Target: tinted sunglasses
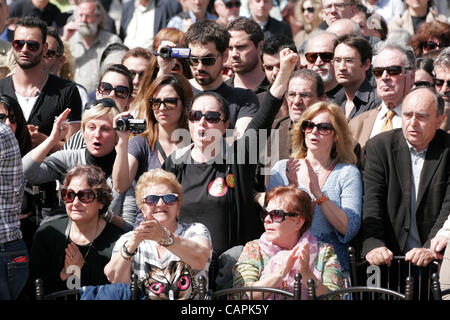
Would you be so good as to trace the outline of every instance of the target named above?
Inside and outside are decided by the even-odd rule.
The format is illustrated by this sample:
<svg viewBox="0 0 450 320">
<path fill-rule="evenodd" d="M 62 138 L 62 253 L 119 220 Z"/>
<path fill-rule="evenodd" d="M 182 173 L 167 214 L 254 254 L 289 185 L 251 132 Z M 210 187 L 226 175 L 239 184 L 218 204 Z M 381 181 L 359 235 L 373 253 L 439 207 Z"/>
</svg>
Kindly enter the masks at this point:
<svg viewBox="0 0 450 320">
<path fill-rule="evenodd" d="M 88 101 L 90 102 L 86 103 L 85 110 L 89 110 L 92 107 L 98 104 L 101 104 L 106 107 L 113 108 L 113 107 L 117 109 L 118 110 L 114 100 L 110 98 L 101 98 L 103 99 Z"/>
<path fill-rule="evenodd" d="M 137 74 L 138 76 L 139 77 L 137 78 L 142 79 L 143 75 L 144 75 L 144 71 L 138 72 L 131 70 L 129 70 L 131 74 L 133 80 Z"/>
<path fill-rule="evenodd" d="M 429 88 L 433 85 L 430 82 L 426 81 L 416 81 L 415 83 L 414 81 L 414 86 L 417 87 L 427 87 Z"/>
<path fill-rule="evenodd" d="M 207 122 L 210 123 L 217 123 L 224 120 L 223 116 L 219 112 L 215 111 L 209 111 L 203 114 L 201 111 L 197 111 L 191 110 L 188 114 L 188 120 L 192 122 L 195 121 L 200 121 L 203 116 L 204 116 Z"/>
<path fill-rule="evenodd" d="M 0 113 L 0 121 L 5 122 L 6 122 L 7 117 L 8 118 L 12 124 L 16 123 L 16 120 L 14 116 L 10 114 L 9 115 L 2 113 Z"/>
<path fill-rule="evenodd" d="M 447 83 L 447 87 L 450 87 L 450 80 L 444 81 L 446 80 L 435 78 L 434 77 L 434 82 L 436 86 L 441 87 L 445 84 L 443 83 Z"/>
<path fill-rule="evenodd" d="M 294 217 L 298 215 L 297 213 L 287 213 L 282 210 L 277 210 L 267 211 L 266 209 L 262 209 L 261 218 L 263 223 L 268 214 L 270 217 L 272 222 L 276 223 L 280 223 L 284 221 L 286 218 L 286 216 Z"/>
<path fill-rule="evenodd" d="M 34 52 L 38 51 L 40 47 L 40 43 L 36 41 L 30 40 L 13 40 L 12 45 L 15 51 L 21 51 L 25 45 L 26 44 L 29 51 Z"/>
<path fill-rule="evenodd" d="M 178 195 L 176 194 L 174 194 L 170 193 L 172 194 L 156 195 L 148 195 L 144 197 L 143 202 L 151 206 L 156 206 L 159 201 L 159 199 L 162 199 L 164 203 L 164 204 L 169 205 L 175 204 L 178 200 Z"/>
<path fill-rule="evenodd" d="M 176 97 L 172 98 L 167 98 L 163 100 L 156 98 L 151 98 L 149 99 L 150 105 L 153 110 L 159 110 L 161 106 L 162 103 L 167 110 L 172 110 L 177 107 L 177 102 L 179 98 L 174 98 Z"/>
<path fill-rule="evenodd" d="M 321 60 L 325 63 L 330 63 L 332 60 L 334 56 L 335 55 L 331 52 L 316 52 L 318 53 L 311 52 L 307 52 L 309 53 L 305 53 L 306 60 L 310 63 L 315 63 L 318 57 L 320 56 Z"/>
<path fill-rule="evenodd" d="M 53 58 L 54 56 L 58 57 L 62 56 L 56 51 L 51 49 L 48 49 L 46 54 L 43 56 L 46 58 Z"/>
<path fill-rule="evenodd" d="M 422 48 L 423 48 L 430 51 L 430 50 L 434 50 L 441 47 L 441 44 L 433 41 L 426 41 L 422 43 L 421 44 Z"/>
<path fill-rule="evenodd" d="M 216 60 L 220 55 L 216 56 L 218 57 L 198 57 L 190 56 L 188 60 L 190 65 L 193 66 L 197 66 L 200 62 L 205 66 L 211 66 L 215 64 Z"/>
<path fill-rule="evenodd" d="M 61 197 L 65 203 L 73 203 L 73 202 L 77 196 L 82 203 L 90 203 L 94 201 L 97 197 L 96 193 L 93 190 L 89 189 L 79 190 L 81 191 L 75 192 L 74 190 L 65 188 L 61 190 Z"/>
<path fill-rule="evenodd" d="M 231 9 L 233 7 L 239 8 L 241 6 L 241 2 L 240 1 L 237 1 L 233 2 L 229 2 L 225 3 L 226 8 Z"/>
<path fill-rule="evenodd" d="M 309 133 L 313 131 L 315 127 L 317 128 L 320 134 L 325 135 L 329 135 L 334 129 L 333 125 L 330 123 L 319 123 L 317 124 L 309 120 L 304 120 L 302 123 L 301 127 L 303 132 Z"/>
<path fill-rule="evenodd" d="M 111 91 L 115 91 L 115 95 L 119 98 L 126 98 L 128 97 L 130 93 L 130 89 L 128 87 L 120 85 L 116 87 L 113 87 L 110 83 L 106 82 L 100 82 L 98 89 L 99 93 L 103 95 L 110 95 Z"/>
<path fill-rule="evenodd" d="M 404 68 L 404 67 L 396 65 L 397 66 L 381 67 L 374 67 L 373 70 L 373 74 L 376 78 L 380 78 L 383 74 L 385 70 L 386 70 L 389 75 L 392 76 L 397 76 L 401 74 Z"/>
<path fill-rule="evenodd" d="M 302 11 L 303 14 L 306 10 L 307 11 L 310 13 L 314 13 L 315 9 L 314 7 L 309 7 L 307 8 L 303 8 L 301 9 Z"/>
</svg>

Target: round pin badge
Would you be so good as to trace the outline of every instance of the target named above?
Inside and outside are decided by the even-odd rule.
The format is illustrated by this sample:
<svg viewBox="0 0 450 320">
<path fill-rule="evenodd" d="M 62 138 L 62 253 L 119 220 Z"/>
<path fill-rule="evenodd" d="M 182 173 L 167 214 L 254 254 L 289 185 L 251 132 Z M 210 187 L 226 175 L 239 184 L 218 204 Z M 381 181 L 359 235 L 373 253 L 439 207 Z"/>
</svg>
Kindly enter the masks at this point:
<svg viewBox="0 0 450 320">
<path fill-rule="evenodd" d="M 220 197 L 226 194 L 228 188 L 227 187 L 223 178 L 219 177 L 212 181 L 208 186 L 208 193 L 213 196 L 216 197 Z"/>
</svg>

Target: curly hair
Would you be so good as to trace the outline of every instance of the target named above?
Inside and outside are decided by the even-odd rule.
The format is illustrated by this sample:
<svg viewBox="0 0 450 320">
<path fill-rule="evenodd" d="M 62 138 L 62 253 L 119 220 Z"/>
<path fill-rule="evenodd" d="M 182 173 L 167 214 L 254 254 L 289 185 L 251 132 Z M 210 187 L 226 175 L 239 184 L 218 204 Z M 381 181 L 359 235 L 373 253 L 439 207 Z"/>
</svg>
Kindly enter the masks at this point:
<svg viewBox="0 0 450 320">
<path fill-rule="evenodd" d="M 417 30 L 416 34 L 411 37 L 409 41 L 409 45 L 414 49 L 416 56 L 423 56 L 423 43 L 433 38 L 435 38 L 439 40 L 441 44 L 440 48 L 446 47 L 450 45 L 450 24 L 444 22 L 438 21 L 433 21 L 435 22 L 422 23 Z"/>
<path fill-rule="evenodd" d="M 317 102 L 305 110 L 298 122 L 294 124 L 290 137 L 292 152 L 291 156 L 295 158 L 305 158 L 307 154 L 307 147 L 305 143 L 305 135 L 302 129 L 302 122 L 305 120 L 311 120 L 319 111 L 328 111 L 330 115 L 331 120 L 335 133 L 335 144 L 331 152 L 331 158 L 335 159 L 339 163 L 356 164 L 357 158 L 353 150 L 353 140 L 351 132 L 348 126 L 346 117 L 341 108 L 336 104 L 328 102 Z"/>
</svg>

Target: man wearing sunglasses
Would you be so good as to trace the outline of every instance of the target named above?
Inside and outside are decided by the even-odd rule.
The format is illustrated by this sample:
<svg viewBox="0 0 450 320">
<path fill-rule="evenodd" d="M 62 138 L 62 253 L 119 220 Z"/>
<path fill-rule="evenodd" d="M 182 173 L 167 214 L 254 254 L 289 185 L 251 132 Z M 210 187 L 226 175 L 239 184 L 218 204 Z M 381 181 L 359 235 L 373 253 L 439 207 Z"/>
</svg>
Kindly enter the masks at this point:
<svg viewBox="0 0 450 320">
<path fill-rule="evenodd" d="M 444 112 L 446 117 L 442 124 L 441 129 L 450 133 L 450 48 L 448 47 L 442 50 L 434 62 L 434 70 L 435 76 L 434 80 L 436 89 L 443 98 L 445 103 L 445 108 Z"/>
<path fill-rule="evenodd" d="M 214 8 L 218 16 L 217 22 L 225 27 L 231 22 L 237 18 L 239 17 L 239 10 L 240 12 L 241 2 L 238 0 L 215 0 L 214 3 Z"/>
<path fill-rule="evenodd" d="M 412 48 L 407 46 L 395 43 L 391 41 L 384 44 L 379 50 L 375 58 L 373 70 L 377 85 L 377 93 L 382 102 L 375 108 L 361 114 L 350 120 L 349 125 L 354 138 L 358 141 L 363 149 L 368 140 L 381 132 L 394 129 L 401 127 L 401 114 L 402 102 L 404 98 L 410 91 L 414 82 L 415 73 L 413 68 L 415 59 L 414 53 Z"/>
<path fill-rule="evenodd" d="M 218 93 L 229 102 L 230 106 L 229 129 L 234 129 L 237 137 L 243 133 L 259 107 L 259 103 L 256 94 L 250 90 L 241 88 L 235 88 L 231 87 L 224 82 L 222 76 L 222 72 L 224 63 L 228 58 L 228 51 L 230 36 L 229 32 L 223 27 L 215 21 L 204 20 L 191 25 L 185 34 L 186 43 L 191 50 L 191 54 L 189 61 L 194 78 L 190 80 L 194 92 L 194 96 L 205 91 L 212 91 Z"/>
</svg>

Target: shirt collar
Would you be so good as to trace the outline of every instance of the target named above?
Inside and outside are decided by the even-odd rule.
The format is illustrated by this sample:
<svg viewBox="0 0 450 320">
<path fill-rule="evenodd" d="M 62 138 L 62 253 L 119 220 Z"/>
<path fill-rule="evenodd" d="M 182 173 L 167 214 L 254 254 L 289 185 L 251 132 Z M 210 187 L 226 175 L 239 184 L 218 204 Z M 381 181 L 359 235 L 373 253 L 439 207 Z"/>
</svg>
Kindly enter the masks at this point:
<svg viewBox="0 0 450 320">
<path fill-rule="evenodd" d="M 421 157 L 425 157 L 425 155 L 427 151 L 428 147 L 424 148 L 425 149 L 419 152 L 416 149 L 416 148 L 409 143 L 407 139 L 406 142 L 408 146 L 408 148 L 410 152 L 411 153 L 415 155 L 417 155 Z"/>
</svg>

